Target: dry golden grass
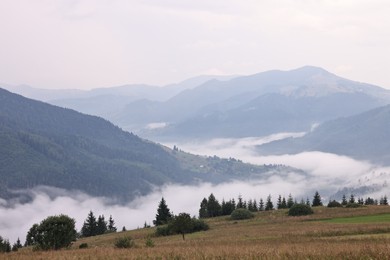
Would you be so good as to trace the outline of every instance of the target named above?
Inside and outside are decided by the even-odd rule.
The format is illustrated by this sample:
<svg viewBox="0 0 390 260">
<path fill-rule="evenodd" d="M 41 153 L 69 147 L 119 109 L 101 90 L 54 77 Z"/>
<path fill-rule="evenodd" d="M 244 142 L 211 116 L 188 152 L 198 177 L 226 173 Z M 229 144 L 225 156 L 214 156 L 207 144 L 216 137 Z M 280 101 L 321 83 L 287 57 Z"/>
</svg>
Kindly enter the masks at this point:
<svg viewBox="0 0 390 260">
<path fill-rule="evenodd" d="M 152 237 L 156 247 L 150 248 L 145 246 L 145 239 L 154 233 L 154 228 L 142 229 L 82 239 L 76 242 L 71 249 L 45 252 L 34 252 L 27 248 L 15 253 L 0 256 L 9 259 L 390 259 L 390 222 L 346 223 L 341 224 L 324 222 L 323 219 L 390 213 L 390 207 L 380 206 L 372 206 L 363 208 L 349 209 L 340 209 L 316 208 L 314 215 L 303 217 L 288 217 L 285 210 L 258 213 L 254 219 L 241 221 L 231 221 L 227 217 L 223 217 L 207 220 L 211 228 L 209 231 L 190 234 L 186 235 L 186 241 L 182 240 L 181 236 L 159 237 Z M 129 249 L 114 249 L 115 238 L 128 235 L 135 239 L 136 247 Z M 77 249 L 81 243 L 88 243 L 89 249 Z"/>
</svg>

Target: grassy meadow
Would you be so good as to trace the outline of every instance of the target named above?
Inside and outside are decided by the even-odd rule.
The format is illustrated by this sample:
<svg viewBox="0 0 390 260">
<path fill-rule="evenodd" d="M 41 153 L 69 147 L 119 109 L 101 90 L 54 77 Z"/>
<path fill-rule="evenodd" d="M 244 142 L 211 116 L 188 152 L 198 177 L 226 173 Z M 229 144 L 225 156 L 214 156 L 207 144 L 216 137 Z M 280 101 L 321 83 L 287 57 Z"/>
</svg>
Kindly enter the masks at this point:
<svg viewBox="0 0 390 260">
<path fill-rule="evenodd" d="M 186 235 L 186 240 L 183 241 L 181 235 L 162 237 L 154 237 L 155 228 L 148 228 L 116 233 L 81 239 L 74 243 L 70 249 L 44 252 L 40 251 L 34 251 L 30 248 L 24 248 L 18 252 L 0 255 L 0 258 L 9 259 L 390 259 L 390 206 L 367 206 L 359 208 L 332 208 L 320 207 L 314 208 L 314 215 L 302 217 L 287 217 L 287 210 L 279 210 L 257 213 L 255 218 L 249 220 L 233 221 L 226 217 L 220 217 L 207 220 L 211 230 Z M 135 247 L 128 249 L 118 249 L 114 247 L 115 239 L 129 235 L 135 240 Z M 154 243 L 154 247 L 146 247 L 146 240 L 150 236 Z M 88 248 L 79 250 L 79 245 L 87 242 Z"/>
</svg>

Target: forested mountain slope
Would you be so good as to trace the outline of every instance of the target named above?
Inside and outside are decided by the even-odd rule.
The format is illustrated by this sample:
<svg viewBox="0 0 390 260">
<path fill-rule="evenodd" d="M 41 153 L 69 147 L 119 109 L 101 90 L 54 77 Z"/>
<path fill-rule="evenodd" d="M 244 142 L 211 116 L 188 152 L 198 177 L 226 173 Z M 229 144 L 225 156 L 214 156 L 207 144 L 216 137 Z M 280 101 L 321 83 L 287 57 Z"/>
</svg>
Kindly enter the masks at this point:
<svg viewBox="0 0 390 260">
<path fill-rule="evenodd" d="M 94 196 L 105 196 L 118 199 L 122 201 L 133 198 L 136 194 L 144 194 L 150 191 L 154 185 L 158 186 L 167 183 L 193 183 L 199 180 L 203 181 L 220 182 L 232 179 L 249 178 L 255 175 L 260 176 L 274 167 L 257 167 L 232 160 L 223 160 L 216 158 L 206 158 L 185 154 L 177 150 L 173 151 L 167 148 L 142 139 L 131 133 L 123 131 L 109 122 L 99 117 L 85 115 L 75 111 L 54 106 L 41 102 L 25 98 L 0 88 L 0 197 L 7 198 L 14 196 L 13 191 L 32 188 L 41 185 L 51 186 L 71 190 L 79 190 Z"/>
</svg>

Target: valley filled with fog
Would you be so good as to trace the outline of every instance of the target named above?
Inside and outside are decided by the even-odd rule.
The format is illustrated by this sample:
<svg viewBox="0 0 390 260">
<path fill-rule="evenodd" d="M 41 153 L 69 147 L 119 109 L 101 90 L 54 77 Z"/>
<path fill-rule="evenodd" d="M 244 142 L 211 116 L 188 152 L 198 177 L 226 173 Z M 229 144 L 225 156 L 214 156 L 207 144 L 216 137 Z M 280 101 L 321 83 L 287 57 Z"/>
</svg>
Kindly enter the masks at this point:
<svg viewBox="0 0 390 260">
<path fill-rule="evenodd" d="M 38 187 L 32 190 L 18 191 L 22 193 L 27 193 L 34 198 L 30 203 L 16 203 L 9 207 L 5 201 L 0 201 L 0 228 L 10 240 L 15 240 L 19 237 L 23 241 L 28 230 L 34 223 L 38 223 L 47 216 L 51 215 L 66 214 L 76 219 L 76 225 L 80 229 L 90 209 L 97 215 L 103 215 L 107 218 L 112 215 L 119 231 L 124 226 L 128 229 L 141 228 L 146 224 L 151 225 L 154 218 L 159 200 L 164 197 L 173 213 L 187 212 L 194 216 L 198 215 L 199 206 L 202 199 L 213 193 L 218 200 L 236 198 L 241 195 L 245 199 L 265 199 L 270 194 L 275 204 L 278 194 L 287 197 L 290 193 L 297 201 L 311 199 L 315 191 L 319 190 L 325 204 L 331 198 L 339 199 L 342 194 L 365 197 L 369 196 L 377 198 L 387 194 L 387 184 L 390 180 L 390 168 L 373 165 L 365 161 L 358 161 L 348 157 L 334 154 L 319 152 L 305 152 L 293 155 L 261 156 L 256 151 L 257 146 L 276 140 L 291 137 L 301 137 L 305 133 L 282 133 L 269 136 L 232 139 L 222 138 L 199 142 L 169 143 L 163 144 L 169 147 L 176 146 L 184 151 L 206 156 L 216 156 L 224 158 L 235 158 L 247 163 L 262 165 L 267 164 L 281 164 L 291 166 L 304 171 L 293 171 L 282 174 L 266 174 L 258 180 L 234 181 L 218 184 L 200 182 L 196 185 L 167 184 L 161 187 L 155 187 L 152 192 L 144 196 L 139 196 L 125 204 L 117 204 L 105 197 L 93 197 L 82 192 L 65 190 L 47 187 Z"/>
</svg>

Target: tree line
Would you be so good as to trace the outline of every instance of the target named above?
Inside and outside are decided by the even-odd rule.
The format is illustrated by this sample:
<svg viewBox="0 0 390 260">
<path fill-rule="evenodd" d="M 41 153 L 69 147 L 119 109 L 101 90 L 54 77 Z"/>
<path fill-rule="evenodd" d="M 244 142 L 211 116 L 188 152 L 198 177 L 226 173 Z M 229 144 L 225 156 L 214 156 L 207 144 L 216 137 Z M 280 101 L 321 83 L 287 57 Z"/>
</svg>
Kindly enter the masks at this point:
<svg viewBox="0 0 390 260">
<path fill-rule="evenodd" d="M 266 211 L 277 209 L 289 209 L 297 204 L 303 204 L 312 207 L 323 206 L 322 198 L 318 191 L 316 191 L 311 201 L 307 196 L 306 200 L 302 199 L 298 202 L 290 193 L 287 197 L 278 195 L 275 207 L 271 195 L 268 195 L 265 201 L 261 198 L 258 201 L 255 199 L 244 200 L 240 194 L 236 200 L 233 198 L 228 200 L 222 199 L 221 203 L 216 199 L 213 193 L 210 194 L 208 198 L 204 197 L 200 204 L 199 213 L 199 218 L 208 218 L 231 215 L 235 209 L 246 209 L 251 212 Z M 355 207 L 363 205 L 389 205 L 388 202 L 387 195 L 383 196 L 378 200 L 369 197 L 365 198 L 359 198 L 355 199 L 355 194 L 350 194 L 349 200 L 344 193 L 341 202 L 332 199 L 327 205 L 329 207 L 341 206 L 350 207 Z"/>
</svg>

